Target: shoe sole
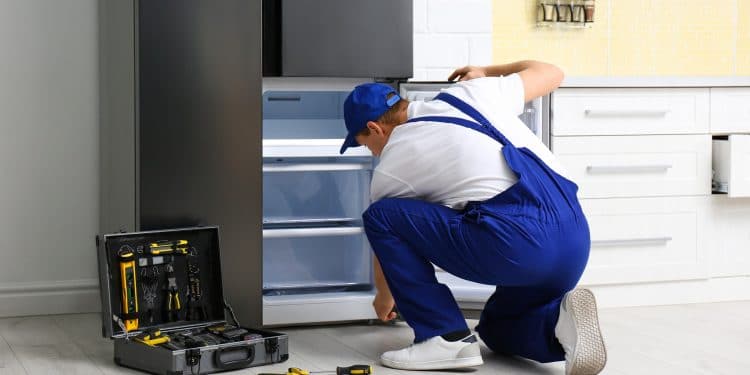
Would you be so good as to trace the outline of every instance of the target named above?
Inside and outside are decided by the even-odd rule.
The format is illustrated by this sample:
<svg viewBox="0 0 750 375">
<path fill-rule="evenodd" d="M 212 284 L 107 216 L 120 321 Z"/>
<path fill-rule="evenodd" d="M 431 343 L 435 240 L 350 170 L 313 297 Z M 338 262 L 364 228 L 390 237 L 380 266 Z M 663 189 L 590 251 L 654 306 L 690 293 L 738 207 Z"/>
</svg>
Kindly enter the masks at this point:
<svg viewBox="0 0 750 375">
<path fill-rule="evenodd" d="M 600 373 L 605 366 L 607 358 L 605 346 L 599 324 L 595 298 L 592 292 L 587 289 L 576 289 L 569 294 L 566 307 L 572 314 L 576 330 L 577 340 L 575 352 L 573 358 L 572 365 L 566 375 L 595 375 Z"/>
<path fill-rule="evenodd" d="M 476 357 L 471 357 L 447 360 L 433 361 L 428 362 L 408 363 L 393 361 L 381 358 L 381 362 L 384 366 L 396 369 L 409 370 L 440 370 L 462 368 L 479 366 L 483 364 L 482 356 L 474 356 Z"/>
</svg>

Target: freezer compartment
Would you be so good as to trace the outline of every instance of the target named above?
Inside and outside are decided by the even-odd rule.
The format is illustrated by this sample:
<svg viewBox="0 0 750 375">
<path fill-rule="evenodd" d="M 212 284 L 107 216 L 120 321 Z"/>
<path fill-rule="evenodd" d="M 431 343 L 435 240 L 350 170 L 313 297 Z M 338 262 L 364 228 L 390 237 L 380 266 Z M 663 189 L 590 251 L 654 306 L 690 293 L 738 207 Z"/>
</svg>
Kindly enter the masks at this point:
<svg viewBox="0 0 750 375">
<path fill-rule="evenodd" d="M 263 294 L 267 296 L 312 293 L 360 291 L 372 290 L 372 276 L 369 246 L 362 227 L 325 227 L 315 228 L 263 229 Z"/>
<path fill-rule="evenodd" d="M 311 226 L 358 225 L 361 221 L 361 215 L 369 201 L 372 166 L 372 158 L 353 159 L 321 158 L 276 158 L 265 160 L 263 167 L 263 218 L 264 228 Z"/>
<path fill-rule="evenodd" d="M 346 136 L 346 129 L 344 125 L 343 108 L 343 103 L 348 93 L 343 91 L 268 91 L 263 94 L 263 139 L 339 139 L 343 140 Z"/>
</svg>

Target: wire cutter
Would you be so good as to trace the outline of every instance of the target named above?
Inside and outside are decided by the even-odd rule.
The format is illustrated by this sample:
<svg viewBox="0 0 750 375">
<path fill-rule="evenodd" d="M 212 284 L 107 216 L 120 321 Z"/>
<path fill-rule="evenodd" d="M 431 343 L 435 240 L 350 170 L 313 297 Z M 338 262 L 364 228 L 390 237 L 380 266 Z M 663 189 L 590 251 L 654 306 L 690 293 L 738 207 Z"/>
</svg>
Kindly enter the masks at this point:
<svg viewBox="0 0 750 375">
<path fill-rule="evenodd" d="M 167 286 L 168 297 L 167 300 L 167 305 L 168 321 L 175 321 L 179 319 L 179 312 L 182 308 L 179 296 L 178 286 L 177 286 L 175 273 L 173 265 L 169 262 L 166 266 L 166 272 L 168 285 Z"/>
</svg>

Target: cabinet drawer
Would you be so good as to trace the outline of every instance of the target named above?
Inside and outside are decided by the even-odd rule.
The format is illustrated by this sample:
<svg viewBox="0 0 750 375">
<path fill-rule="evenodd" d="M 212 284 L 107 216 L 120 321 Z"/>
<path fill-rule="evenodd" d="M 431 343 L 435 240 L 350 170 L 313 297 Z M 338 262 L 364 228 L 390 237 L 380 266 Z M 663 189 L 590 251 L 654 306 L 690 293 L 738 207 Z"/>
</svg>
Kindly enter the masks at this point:
<svg viewBox="0 0 750 375">
<path fill-rule="evenodd" d="M 565 88 L 554 92 L 552 99 L 552 135 L 558 136 L 569 135 L 625 135 L 648 134 L 700 134 L 709 132 L 709 89 L 697 88 L 664 89 L 660 88 Z"/>
<path fill-rule="evenodd" d="M 711 88 L 710 121 L 710 131 L 715 134 L 728 133 L 750 132 L 750 105 L 750 88 Z"/>
<path fill-rule="evenodd" d="M 750 276 L 750 229 L 750 199 L 729 199 L 725 196 L 716 195 L 712 198 L 711 211 L 711 227 L 713 228 L 711 236 L 711 246 L 712 252 L 711 261 L 712 277 Z"/>
<path fill-rule="evenodd" d="M 579 185 L 579 197 L 584 198 L 667 196 L 682 195 L 708 195 L 711 191 L 711 166 L 710 162 L 711 144 L 711 136 L 705 135 L 635 136 L 553 137 L 552 144 L 554 152 L 568 171 L 568 175 Z"/>
<path fill-rule="evenodd" d="M 703 278 L 707 276 L 706 249 L 704 245 L 706 205 L 710 197 L 682 197 L 678 198 L 652 198 L 592 200 L 582 200 L 582 205 L 590 225 L 592 246 L 588 265 L 581 282 L 585 284 L 603 284 L 659 281 Z"/>
<path fill-rule="evenodd" d="M 712 159 L 714 174 L 713 188 L 715 192 L 727 193 L 729 197 L 733 198 L 740 197 L 750 197 L 750 135 L 731 135 L 723 139 L 713 139 Z"/>
</svg>

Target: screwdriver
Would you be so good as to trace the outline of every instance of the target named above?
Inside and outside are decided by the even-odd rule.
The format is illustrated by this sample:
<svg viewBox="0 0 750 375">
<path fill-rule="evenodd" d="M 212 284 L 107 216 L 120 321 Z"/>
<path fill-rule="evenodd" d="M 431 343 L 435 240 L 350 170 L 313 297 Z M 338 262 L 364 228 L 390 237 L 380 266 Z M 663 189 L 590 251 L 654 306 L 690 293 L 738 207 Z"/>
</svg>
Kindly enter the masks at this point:
<svg viewBox="0 0 750 375">
<path fill-rule="evenodd" d="M 338 375 L 368 375 L 373 374 L 372 367 L 368 365 L 354 365 L 346 367 L 337 367 L 335 374 Z M 298 368 L 294 367 L 288 369 L 287 373 L 283 374 L 258 374 L 261 375 L 301 375 L 324 374 L 333 374 L 335 371 L 320 371 L 312 372 Z"/>
<path fill-rule="evenodd" d="M 354 365 L 346 367 L 337 367 L 336 371 L 336 375 L 368 375 L 373 373 L 372 367 L 368 365 Z"/>
</svg>

